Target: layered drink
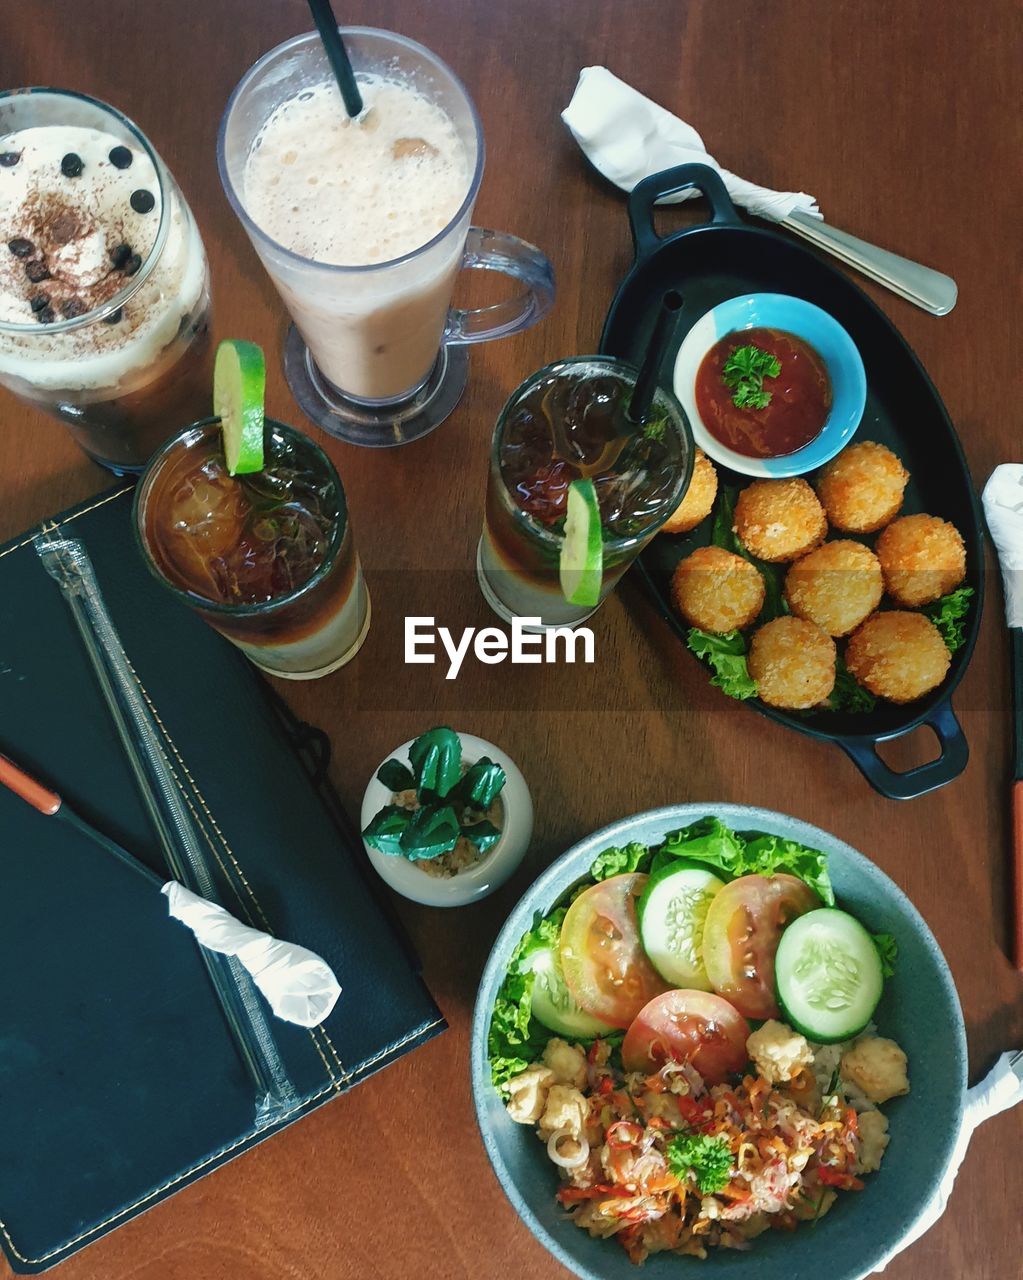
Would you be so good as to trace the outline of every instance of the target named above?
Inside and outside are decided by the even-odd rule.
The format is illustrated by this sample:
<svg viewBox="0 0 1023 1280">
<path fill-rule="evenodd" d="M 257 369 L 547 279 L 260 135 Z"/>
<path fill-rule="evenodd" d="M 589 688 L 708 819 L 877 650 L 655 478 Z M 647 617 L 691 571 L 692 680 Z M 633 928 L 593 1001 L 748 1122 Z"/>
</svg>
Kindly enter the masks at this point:
<svg viewBox="0 0 1023 1280">
<path fill-rule="evenodd" d="M 190 427 L 162 447 L 140 481 L 135 500 L 135 526 L 145 560 L 157 577 L 265 671 L 291 679 L 317 678 L 345 664 L 359 650 L 369 627 L 369 600 L 355 546 L 340 478 L 325 454 L 303 434 L 269 419 L 265 422 L 263 470 L 231 477 L 225 462 L 219 420 L 213 419 Z"/>
<path fill-rule="evenodd" d="M 574 480 L 591 479 L 596 491 L 603 545 L 600 601 L 607 594 L 682 499 L 691 473 L 694 450 L 690 429 L 674 396 L 659 387 L 645 423 L 633 423 L 628 416 L 637 370 L 610 357 L 596 356 L 565 360 L 540 370 L 515 392 L 501 413 L 493 439 L 484 526 L 477 557 L 478 578 L 487 603 L 507 622 L 514 617 L 539 619 L 538 627 L 578 625 L 595 610 L 570 603 L 564 598 L 559 570 L 570 486 Z"/>
<path fill-rule="evenodd" d="M 205 251 L 191 212 L 162 162 L 136 127 L 105 104 L 77 95 L 47 89 L 0 95 L 0 380 L 17 395 L 61 419 L 92 458 L 118 472 L 140 470 L 154 449 L 180 421 L 193 419 L 209 399 L 208 341 L 209 287 Z"/>
</svg>

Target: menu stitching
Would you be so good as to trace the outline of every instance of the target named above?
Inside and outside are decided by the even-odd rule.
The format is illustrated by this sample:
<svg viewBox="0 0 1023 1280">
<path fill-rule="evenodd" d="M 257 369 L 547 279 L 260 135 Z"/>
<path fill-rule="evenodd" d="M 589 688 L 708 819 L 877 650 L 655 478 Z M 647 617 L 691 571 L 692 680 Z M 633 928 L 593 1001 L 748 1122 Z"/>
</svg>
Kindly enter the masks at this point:
<svg viewBox="0 0 1023 1280">
<path fill-rule="evenodd" d="M 245 1135 L 215 1152 L 149 1192 L 144 1196 L 97 1224 L 46 1253 L 34 1258 L 22 1254 L 15 1245 L 4 1222 L 0 1219 L 0 1231 L 14 1255 L 19 1261 L 32 1265 L 40 1264 L 67 1250 L 126 1215 L 205 1167 L 236 1150 L 261 1131 L 252 1130 Z M 438 1018 L 417 1028 L 364 1062 L 354 1071 L 353 1079 L 387 1056 L 398 1051 L 406 1044 L 432 1029 L 443 1024 L 443 1018 Z M 287 1119 L 330 1092 L 333 1086 L 327 1086 L 284 1113 L 280 1120 Z"/>
<path fill-rule="evenodd" d="M 131 491 L 133 486 L 129 485 L 110 493 L 96 502 L 69 515 L 63 523 L 68 523 L 99 508 Z M 37 534 L 31 534 L 19 542 L 14 544 L 0 552 L 1 559 L 17 550 L 32 544 Z"/>
</svg>

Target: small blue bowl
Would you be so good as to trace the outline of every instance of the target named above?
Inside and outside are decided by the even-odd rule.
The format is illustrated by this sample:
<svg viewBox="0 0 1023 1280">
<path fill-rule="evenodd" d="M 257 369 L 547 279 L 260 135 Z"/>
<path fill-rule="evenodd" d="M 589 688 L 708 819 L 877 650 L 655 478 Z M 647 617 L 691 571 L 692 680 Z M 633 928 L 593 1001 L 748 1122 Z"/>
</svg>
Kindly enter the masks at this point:
<svg viewBox="0 0 1023 1280">
<path fill-rule="evenodd" d="M 860 1280 L 891 1254 L 922 1216 L 950 1162 L 961 1124 L 967 1068 L 966 1038 L 960 1006 L 948 966 L 926 923 L 899 888 L 866 857 L 820 829 L 771 810 L 725 804 L 687 804 L 658 809 L 619 822 L 583 840 L 545 871 L 520 900 L 498 936 L 482 976 L 472 1027 L 471 1066 L 475 1108 L 485 1148 L 504 1191 L 532 1234 L 574 1274 L 586 1280 L 664 1280 L 725 1275 L 731 1280 L 790 1280 L 794 1277 L 823 1276 L 830 1280 Z M 535 912 L 546 912 L 570 889 L 586 877 L 593 858 L 600 850 L 635 840 L 650 844 L 711 813 L 735 830 L 762 830 L 826 851 L 838 903 L 860 918 L 872 931 L 893 933 L 900 948 L 894 977 L 889 980 L 875 1018 L 880 1034 L 895 1039 L 908 1054 L 911 1093 L 886 1104 L 891 1140 L 880 1171 L 867 1178 L 862 1192 L 845 1194 L 816 1226 L 763 1234 L 746 1253 L 722 1249 L 706 1261 L 664 1253 L 651 1256 L 639 1273 L 615 1241 L 594 1239 L 571 1223 L 554 1199 L 560 1181 L 532 1127 L 512 1122 L 491 1079 L 486 1041 L 494 1002 L 516 944 L 531 926 Z"/>
<path fill-rule="evenodd" d="M 696 444 L 715 461 L 741 474 L 761 478 L 782 478 L 804 474 L 828 462 L 851 440 L 863 417 L 866 404 L 866 377 L 860 353 L 844 328 L 824 310 L 795 296 L 762 292 L 728 299 L 703 315 L 688 332 L 677 355 L 673 378 L 675 393 L 689 419 Z M 832 384 L 832 408 L 822 430 L 813 441 L 793 453 L 773 458 L 756 458 L 730 450 L 708 431 L 696 407 L 696 377 L 705 355 L 723 336 L 753 328 L 770 328 L 794 334 L 814 348 L 825 362 Z"/>
</svg>

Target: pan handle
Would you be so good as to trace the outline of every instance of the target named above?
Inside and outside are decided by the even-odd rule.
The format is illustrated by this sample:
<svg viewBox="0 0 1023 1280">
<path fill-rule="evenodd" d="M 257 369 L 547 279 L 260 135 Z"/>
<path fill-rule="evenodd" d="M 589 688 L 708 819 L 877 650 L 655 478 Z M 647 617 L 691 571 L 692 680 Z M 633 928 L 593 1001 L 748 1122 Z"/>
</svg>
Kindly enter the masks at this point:
<svg viewBox="0 0 1023 1280">
<path fill-rule="evenodd" d="M 711 223 L 743 225 L 719 174 L 707 165 L 696 163 L 689 163 L 651 175 L 637 184 L 630 196 L 628 205 L 630 225 L 637 260 L 643 258 L 656 247 L 660 240 L 653 223 L 653 209 L 658 200 L 694 187 L 710 202 L 712 214 Z"/>
<path fill-rule="evenodd" d="M 968 743 L 949 700 L 945 700 L 922 722 L 933 729 L 939 740 L 942 752 L 937 759 L 902 773 L 890 769 L 877 754 L 875 741 L 857 738 L 841 739 L 839 744 L 878 792 L 890 799 L 913 799 L 948 784 L 964 771 L 969 757 Z"/>
</svg>

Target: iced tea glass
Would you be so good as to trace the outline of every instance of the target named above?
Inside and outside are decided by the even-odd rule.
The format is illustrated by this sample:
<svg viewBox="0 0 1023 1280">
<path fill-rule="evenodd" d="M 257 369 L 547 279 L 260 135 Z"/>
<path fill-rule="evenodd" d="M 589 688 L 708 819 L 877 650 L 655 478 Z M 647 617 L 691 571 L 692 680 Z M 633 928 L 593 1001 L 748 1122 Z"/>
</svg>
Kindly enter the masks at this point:
<svg viewBox="0 0 1023 1280">
<path fill-rule="evenodd" d="M 265 464 L 262 472 L 231 478 L 223 461 L 219 418 L 193 424 L 165 443 L 149 464 L 135 491 L 133 520 L 137 541 L 148 568 L 161 583 L 268 673 L 288 679 L 315 679 L 339 668 L 356 656 L 370 624 L 370 603 L 354 541 L 342 483 L 328 456 L 302 432 L 267 418 L 265 425 Z"/>
<path fill-rule="evenodd" d="M 246 206 L 245 171 L 248 155 L 266 121 L 281 104 L 307 88 L 331 80 L 332 73 L 318 34 L 297 36 L 267 53 L 245 75 L 228 102 L 218 138 L 218 162 L 225 193 L 295 322 L 286 343 L 285 370 L 291 391 L 304 412 L 323 429 L 351 443 L 379 447 L 403 444 L 432 430 L 450 414 L 464 389 L 467 373 L 466 345 L 506 336 L 535 324 L 550 309 L 554 293 L 553 267 L 541 251 L 512 235 L 469 226 L 484 167 L 483 135 L 474 105 L 455 74 L 428 49 L 398 34 L 357 26 L 341 30 L 356 72 L 404 81 L 444 110 L 465 147 L 469 178 L 463 201 L 445 227 L 412 251 L 387 262 L 348 266 L 307 259 L 273 240 L 255 223 Z M 461 268 L 480 268 L 505 274 L 519 285 L 515 297 L 485 308 L 460 310 L 449 304 Z M 298 196 L 295 217 L 303 217 Z"/>
<path fill-rule="evenodd" d="M 581 624 L 599 607 L 572 605 L 562 595 L 559 570 L 568 487 L 574 479 L 590 477 L 597 491 L 603 534 L 601 603 L 685 495 L 691 475 L 695 448 L 689 425 L 675 396 L 659 386 L 646 424 L 631 424 L 626 415 L 638 374 L 637 368 L 608 356 L 581 356 L 547 365 L 519 386 L 502 409 L 493 436 L 483 532 L 477 551 L 477 575 L 484 598 L 502 620 L 538 618 L 526 631 Z"/>
<path fill-rule="evenodd" d="M 21 399 L 61 420 L 88 456 L 117 474 L 138 472 L 176 424 L 193 418 L 209 404 L 210 356 L 208 337 L 210 298 L 207 258 L 193 215 L 169 171 L 141 130 L 113 107 L 81 94 L 47 87 L 0 92 L 0 134 L 9 155 L 20 131 L 49 129 L 73 152 L 78 139 L 93 140 L 105 162 L 105 149 L 112 143 L 129 162 L 106 172 L 123 179 L 128 189 L 139 184 L 157 222 L 147 252 L 131 257 L 122 224 L 88 228 L 107 257 L 104 277 L 88 291 L 103 300 L 79 313 L 64 317 L 57 309 L 56 279 L 45 274 L 37 287 L 39 301 L 53 293 L 53 305 L 17 321 L 0 319 L 0 381 Z M 88 166 L 84 176 L 70 178 L 65 187 L 69 204 L 66 235 L 74 235 L 75 193 L 94 171 Z M 40 258 L 39 269 L 60 276 L 61 268 Z M 0 253 L 9 254 L 12 229 L 1 238 Z M 3 170 L 4 177 L 24 180 L 16 165 Z"/>
</svg>

